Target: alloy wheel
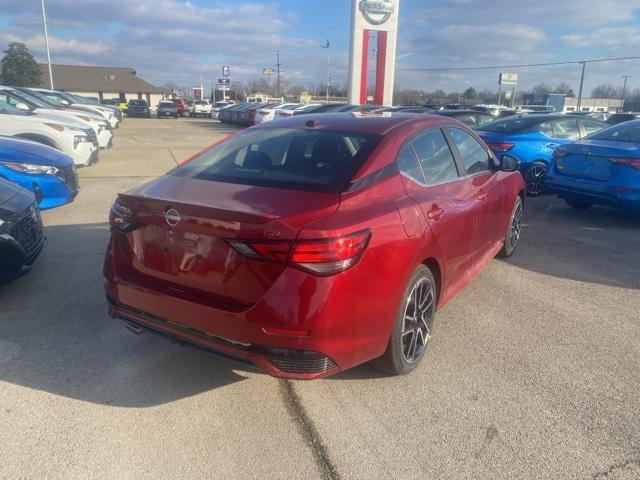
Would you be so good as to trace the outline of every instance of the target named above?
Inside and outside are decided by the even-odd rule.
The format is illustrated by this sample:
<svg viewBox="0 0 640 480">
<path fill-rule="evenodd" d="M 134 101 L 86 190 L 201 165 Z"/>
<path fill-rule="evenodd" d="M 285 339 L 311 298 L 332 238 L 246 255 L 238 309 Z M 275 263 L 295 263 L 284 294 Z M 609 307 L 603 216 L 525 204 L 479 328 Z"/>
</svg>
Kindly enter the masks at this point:
<svg viewBox="0 0 640 480">
<path fill-rule="evenodd" d="M 526 173 L 525 178 L 527 193 L 533 196 L 541 195 L 544 192 L 545 188 L 546 173 L 547 171 L 546 167 L 542 165 L 534 165 L 528 169 Z"/>
<path fill-rule="evenodd" d="M 509 244 L 511 250 L 515 249 L 516 246 L 521 234 L 522 216 L 523 210 L 522 203 L 518 203 L 515 211 L 514 211 L 510 227 L 509 236 Z"/>
<path fill-rule="evenodd" d="M 433 286 L 428 278 L 423 277 L 415 284 L 407 300 L 403 318 L 401 331 L 402 353 L 404 360 L 408 363 L 413 363 L 418 361 L 426 348 L 429 339 L 434 316 L 434 291 Z"/>
</svg>

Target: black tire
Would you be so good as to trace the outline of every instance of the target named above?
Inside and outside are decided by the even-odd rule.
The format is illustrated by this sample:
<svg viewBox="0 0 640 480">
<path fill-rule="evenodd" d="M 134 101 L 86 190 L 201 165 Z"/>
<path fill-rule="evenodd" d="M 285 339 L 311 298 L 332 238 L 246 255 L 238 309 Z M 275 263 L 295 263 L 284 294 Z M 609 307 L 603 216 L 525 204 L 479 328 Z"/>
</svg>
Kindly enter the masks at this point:
<svg viewBox="0 0 640 480">
<path fill-rule="evenodd" d="M 526 185 L 527 196 L 536 197 L 544 194 L 546 190 L 546 186 L 545 181 L 548 167 L 544 162 L 536 161 L 526 167 L 523 173 L 524 180 Z"/>
<path fill-rule="evenodd" d="M 568 205 L 573 208 L 582 210 L 586 210 L 593 206 L 593 203 L 578 200 L 570 198 L 564 198 L 564 200 L 567 204 Z"/>
<path fill-rule="evenodd" d="M 387 349 L 384 354 L 373 362 L 376 367 L 392 375 L 401 375 L 410 373 L 419 365 L 427 348 L 435 317 L 437 297 L 437 287 L 431 269 L 421 264 L 413 274 L 404 293 L 403 298 L 394 322 L 393 328 Z M 416 310 L 415 305 L 419 305 L 419 310 Z"/>
<path fill-rule="evenodd" d="M 523 212 L 523 203 L 521 198 L 517 195 L 514 205 L 505 237 L 503 247 L 498 254 L 499 257 L 507 258 L 513 255 L 521 235 L 521 228 Z"/>
</svg>

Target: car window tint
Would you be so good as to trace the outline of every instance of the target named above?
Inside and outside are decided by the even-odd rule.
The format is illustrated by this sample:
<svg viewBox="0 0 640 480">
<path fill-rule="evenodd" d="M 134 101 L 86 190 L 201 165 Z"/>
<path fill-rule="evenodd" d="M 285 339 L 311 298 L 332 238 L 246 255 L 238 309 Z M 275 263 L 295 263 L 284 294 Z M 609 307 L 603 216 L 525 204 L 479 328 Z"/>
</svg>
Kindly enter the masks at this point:
<svg viewBox="0 0 640 480">
<path fill-rule="evenodd" d="M 380 140 L 377 135 L 341 132 L 269 128 L 245 131 L 222 143 L 211 148 L 172 172 L 173 175 L 204 180 L 220 181 L 240 184 L 325 192 L 336 192 L 340 191 Z"/>
<path fill-rule="evenodd" d="M 546 135 L 551 138 L 554 138 L 554 132 L 551 123 L 547 122 L 542 124 L 541 124 L 533 129 L 534 130 Z"/>
<path fill-rule="evenodd" d="M 478 126 L 477 120 L 477 116 L 474 114 L 463 114 L 455 117 L 456 119 L 473 128 L 474 127 Z"/>
<path fill-rule="evenodd" d="M 552 122 L 553 124 L 554 138 L 560 139 L 575 140 L 579 138 L 580 134 L 578 126 L 576 119 L 563 119 Z"/>
<path fill-rule="evenodd" d="M 425 179 L 415 154 L 413 146 L 410 142 L 406 142 L 401 148 L 398 155 L 397 160 L 399 170 L 406 176 L 420 183 L 425 183 Z"/>
<path fill-rule="evenodd" d="M 631 122 L 620 124 L 597 133 L 590 137 L 593 140 L 617 141 L 624 142 L 640 143 L 640 120 Z"/>
<path fill-rule="evenodd" d="M 460 155 L 464 168 L 468 174 L 475 174 L 491 170 L 492 166 L 489 154 L 485 148 L 469 133 L 459 128 L 447 128 L 448 131 Z"/>
<path fill-rule="evenodd" d="M 459 176 L 452 153 L 440 129 L 435 129 L 420 134 L 414 139 L 412 143 L 419 161 L 422 167 L 427 184 L 434 184 L 454 179 Z"/>
<path fill-rule="evenodd" d="M 598 131 L 602 129 L 603 125 L 596 121 L 588 119 L 583 119 L 582 122 L 584 128 L 587 136 Z"/>
<path fill-rule="evenodd" d="M 495 118 L 490 115 L 484 114 L 478 114 L 477 117 L 477 125 L 483 125 L 494 120 L 494 119 Z"/>
</svg>

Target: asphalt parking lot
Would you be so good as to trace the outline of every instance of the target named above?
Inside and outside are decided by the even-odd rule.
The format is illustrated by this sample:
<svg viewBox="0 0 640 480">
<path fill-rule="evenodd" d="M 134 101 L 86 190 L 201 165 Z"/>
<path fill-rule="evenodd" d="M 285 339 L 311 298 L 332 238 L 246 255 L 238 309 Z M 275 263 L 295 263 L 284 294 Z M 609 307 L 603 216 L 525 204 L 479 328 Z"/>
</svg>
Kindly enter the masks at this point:
<svg viewBox="0 0 640 480">
<path fill-rule="evenodd" d="M 494 261 L 438 314 L 433 341 L 420 368 L 407 377 L 388 378 L 366 365 L 330 378 L 311 382 L 283 382 L 192 347 L 182 347 L 152 335 L 135 336 L 106 315 L 101 269 L 108 234 L 107 211 L 116 194 L 168 171 L 176 162 L 234 129 L 209 120 L 127 119 L 115 135 L 115 148 L 102 153 L 100 164 L 80 171 L 82 191 L 74 203 L 43 214 L 50 240 L 32 273 L 0 289 L 0 478 L 340 478 L 344 479 L 411 478 L 464 479 L 495 478 L 640 479 L 640 220 L 601 208 L 577 212 L 552 196 L 528 200 L 522 239 L 514 258 Z"/>
</svg>

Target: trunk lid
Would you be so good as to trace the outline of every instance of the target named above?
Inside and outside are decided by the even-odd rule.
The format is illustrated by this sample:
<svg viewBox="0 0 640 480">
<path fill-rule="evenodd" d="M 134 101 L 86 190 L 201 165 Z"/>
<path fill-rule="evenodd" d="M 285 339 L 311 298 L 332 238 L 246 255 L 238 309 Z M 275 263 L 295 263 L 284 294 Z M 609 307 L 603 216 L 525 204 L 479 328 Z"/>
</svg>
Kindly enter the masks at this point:
<svg viewBox="0 0 640 480">
<path fill-rule="evenodd" d="M 567 155 L 556 159 L 556 169 L 559 174 L 579 178 L 584 178 L 593 180 L 606 181 L 610 179 L 616 166 L 608 159 L 613 158 L 638 158 L 640 154 L 637 144 L 622 142 L 610 142 L 594 140 L 583 140 L 578 143 L 568 144 L 561 148 Z"/>
<path fill-rule="evenodd" d="M 225 241 L 230 239 L 253 240 L 294 240 L 303 227 L 335 211 L 339 205 L 339 194 L 310 192 L 243 185 L 175 177 L 169 175 L 130 192 L 120 195 L 119 202 L 131 210 L 131 215 L 138 228 L 119 237 L 118 252 L 126 261 L 122 262 L 123 277 L 133 276 L 136 283 L 179 297 L 189 299 L 227 310 L 241 311 L 256 303 L 284 270 L 281 264 L 250 259 L 237 252 Z"/>
</svg>

